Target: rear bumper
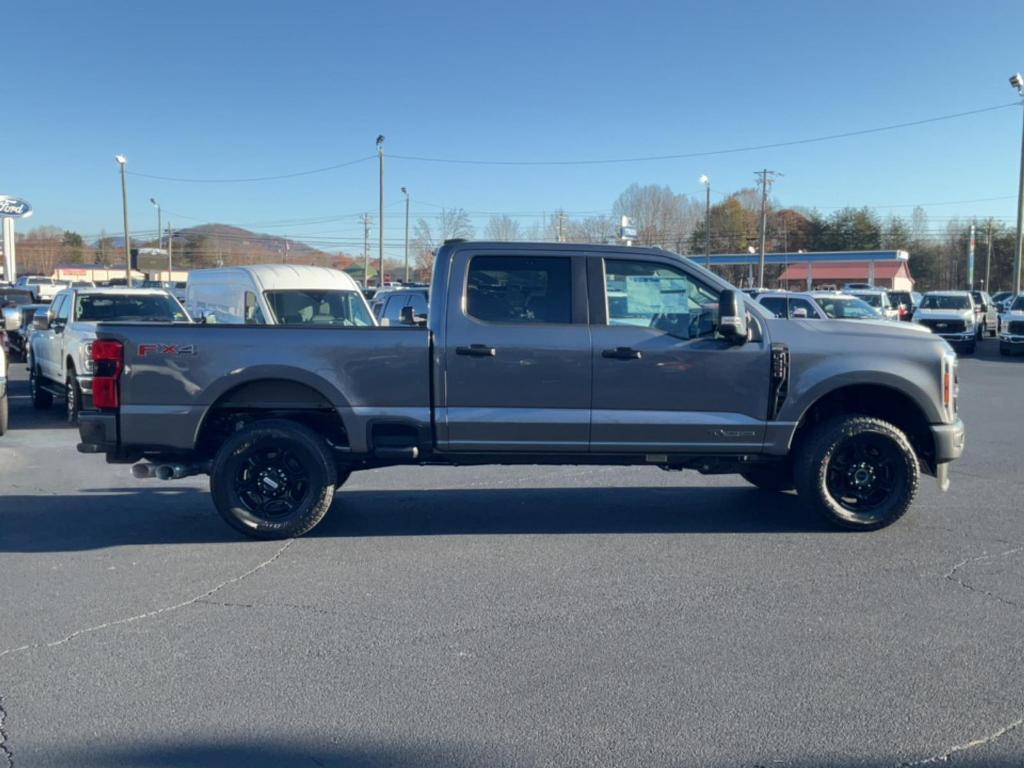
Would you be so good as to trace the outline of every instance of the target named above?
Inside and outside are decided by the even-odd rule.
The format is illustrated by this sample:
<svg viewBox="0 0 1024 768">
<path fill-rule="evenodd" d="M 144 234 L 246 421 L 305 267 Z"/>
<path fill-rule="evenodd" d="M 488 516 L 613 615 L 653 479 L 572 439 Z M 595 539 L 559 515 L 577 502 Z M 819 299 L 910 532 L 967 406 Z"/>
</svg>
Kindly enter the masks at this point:
<svg viewBox="0 0 1024 768">
<path fill-rule="evenodd" d="M 77 447 L 80 453 L 105 453 L 117 450 L 117 418 L 115 413 L 96 411 L 84 411 L 79 414 L 79 432 L 81 440 Z"/>
</svg>

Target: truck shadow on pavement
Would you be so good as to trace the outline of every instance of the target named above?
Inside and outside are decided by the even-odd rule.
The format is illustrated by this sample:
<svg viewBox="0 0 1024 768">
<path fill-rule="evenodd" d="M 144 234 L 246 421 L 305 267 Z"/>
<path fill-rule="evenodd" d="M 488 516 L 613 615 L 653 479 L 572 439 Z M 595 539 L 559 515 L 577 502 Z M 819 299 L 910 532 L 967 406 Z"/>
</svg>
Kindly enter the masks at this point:
<svg viewBox="0 0 1024 768">
<path fill-rule="evenodd" d="M 340 491 L 328 516 L 305 538 L 470 535 L 570 534 L 832 533 L 837 531 L 801 507 L 795 496 L 769 493 L 746 487 L 645 487 L 603 488 L 455 489 L 374 491 Z M 78 495 L 6 495 L 0 515 L 0 552 L 47 552 L 87 550 L 118 546 L 249 541 L 222 522 L 204 489 L 185 486 L 173 490 L 101 488 Z"/>
<path fill-rule="evenodd" d="M 248 768 L 281 768 L 285 766 L 319 766 L 323 768 L 480 768 L 497 765 L 550 765 L 552 755 L 534 755 L 513 743 L 495 743 L 489 748 L 486 742 L 469 745 L 433 740 L 423 744 L 389 743 L 385 738 L 363 744 L 351 743 L 324 745 L 322 741 L 274 740 L 257 739 L 243 743 L 226 739 L 204 741 L 196 740 L 178 743 L 161 741 L 121 746 L 109 746 L 92 742 L 77 749 L 68 748 L 49 752 L 45 765 L 73 765 L 83 768 L 117 765 L 138 768 L 155 768 L 244 766 Z M 726 762 L 715 760 L 700 763 L 709 768 L 762 768 L 775 764 L 799 768 L 885 768 L 915 764 L 896 757 L 849 759 L 797 754 L 783 761 L 740 758 Z M 969 763 L 990 768 L 1020 768 L 1019 760 L 989 757 L 982 763 Z M 584 746 L 576 756 L 580 764 L 597 764 L 598 749 L 591 753 Z M 662 765 L 678 765 L 677 761 L 655 760 L 647 764 Z M 645 764 L 630 760 L 629 765 Z M 633 757 L 626 747 L 623 752 Z"/>
</svg>

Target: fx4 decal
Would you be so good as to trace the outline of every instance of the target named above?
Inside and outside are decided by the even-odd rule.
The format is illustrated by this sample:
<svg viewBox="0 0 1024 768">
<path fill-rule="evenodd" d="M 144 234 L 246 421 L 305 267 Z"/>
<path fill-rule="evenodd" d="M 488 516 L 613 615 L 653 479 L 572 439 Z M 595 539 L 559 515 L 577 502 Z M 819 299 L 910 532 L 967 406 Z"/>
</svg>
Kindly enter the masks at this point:
<svg viewBox="0 0 1024 768">
<path fill-rule="evenodd" d="M 192 355 L 196 355 L 195 345 L 191 344 L 186 345 L 166 344 L 139 344 L 138 349 L 138 357 L 145 357 L 154 355 L 171 356 Z"/>
</svg>

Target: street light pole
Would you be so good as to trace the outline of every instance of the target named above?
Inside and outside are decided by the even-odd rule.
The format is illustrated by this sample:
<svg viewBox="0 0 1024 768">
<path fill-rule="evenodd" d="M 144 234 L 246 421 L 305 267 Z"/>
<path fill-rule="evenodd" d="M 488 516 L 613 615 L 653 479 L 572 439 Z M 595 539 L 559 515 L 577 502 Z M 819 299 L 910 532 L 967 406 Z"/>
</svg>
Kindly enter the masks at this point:
<svg viewBox="0 0 1024 768">
<path fill-rule="evenodd" d="M 705 233 L 705 267 L 710 269 L 710 178 L 706 175 L 700 176 L 700 182 L 705 186 L 706 190 Z"/>
<path fill-rule="evenodd" d="M 410 200 L 408 191 L 406 187 L 402 186 L 401 191 L 405 197 L 405 223 L 404 246 L 404 282 L 408 284 L 410 275 L 409 274 L 409 208 Z"/>
<path fill-rule="evenodd" d="M 168 257 L 168 281 L 173 281 L 173 230 L 170 220 L 168 223 L 168 247 L 167 251 Z"/>
<path fill-rule="evenodd" d="M 1021 293 L 1021 267 L 1022 249 L 1024 249 L 1024 123 L 1022 125 L 1020 168 L 1016 230 L 1016 241 L 1015 245 L 1013 283 L 1015 295 Z M 1024 78 L 1020 73 L 1016 73 L 1010 79 L 1011 86 L 1017 89 L 1020 96 L 1024 97 Z M 1024 98 L 1022 98 L 1022 107 L 1024 107 Z"/>
<path fill-rule="evenodd" d="M 379 159 L 379 240 L 378 249 L 379 253 L 378 266 L 378 288 L 383 287 L 384 265 L 383 263 L 384 257 L 384 153 L 383 148 L 384 136 L 380 134 L 377 138 L 376 143 Z"/>
<path fill-rule="evenodd" d="M 158 249 L 162 248 L 162 234 L 161 207 L 158 201 L 151 197 L 149 202 L 156 207 L 157 211 L 158 228 L 157 226 L 158 242 L 157 247 Z"/>
<path fill-rule="evenodd" d="M 129 233 L 126 185 L 126 167 L 127 161 L 125 155 L 117 154 L 115 159 L 119 166 L 120 170 L 122 193 L 124 238 L 126 273 L 126 283 L 127 287 L 131 287 L 133 282 L 132 277 L 131 252 Z"/>
</svg>

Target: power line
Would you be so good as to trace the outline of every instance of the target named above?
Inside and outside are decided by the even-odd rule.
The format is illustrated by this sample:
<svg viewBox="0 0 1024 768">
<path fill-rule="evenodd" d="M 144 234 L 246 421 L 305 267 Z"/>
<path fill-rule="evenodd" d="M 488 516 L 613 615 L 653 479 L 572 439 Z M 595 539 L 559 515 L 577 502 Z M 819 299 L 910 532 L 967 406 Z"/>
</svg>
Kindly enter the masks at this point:
<svg viewBox="0 0 1024 768">
<path fill-rule="evenodd" d="M 283 174 L 257 177 L 235 178 L 196 178 L 172 177 L 142 173 L 133 171 L 127 171 L 131 175 L 163 181 L 195 183 L 232 183 L 255 182 L 286 179 L 322 173 L 347 167 L 377 158 L 375 154 L 353 160 L 319 168 Z"/>
<path fill-rule="evenodd" d="M 696 152 L 616 158 L 564 160 L 493 160 L 446 158 L 392 154 L 392 158 L 410 161 L 473 165 L 518 165 L 541 166 L 591 165 L 659 161 L 703 157 L 754 151 L 821 142 L 899 129 L 965 117 L 1019 106 L 1019 101 L 956 113 L 942 115 L 906 122 L 814 137 L 757 145 Z"/>
</svg>

